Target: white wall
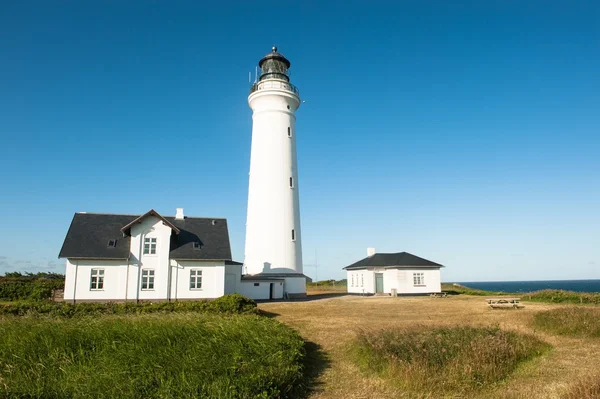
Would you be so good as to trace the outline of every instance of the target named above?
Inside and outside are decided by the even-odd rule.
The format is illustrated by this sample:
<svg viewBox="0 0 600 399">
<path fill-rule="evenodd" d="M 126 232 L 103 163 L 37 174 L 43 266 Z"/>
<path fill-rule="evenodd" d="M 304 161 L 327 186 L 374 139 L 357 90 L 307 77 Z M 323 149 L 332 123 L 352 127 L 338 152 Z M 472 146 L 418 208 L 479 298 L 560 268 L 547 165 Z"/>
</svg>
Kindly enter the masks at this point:
<svg viewBox="0 0 600 399">
<path fill-rule="evenodd" d="M 225 281 L 225 273 L 229 266 L 225 266 L 223 261 L 204 261 L 196 260 L 182 261 L 172 261 L 171 276 L 172 280 L 171 297 L 172 300 L 186 299 L 207 299 L 216 298 L 224 295 Z M 202 285 L 201 289 L 190 289 L 190 270 L 202 270 Z"/>
<path fill-rule="evenodd" d="M 371 294 L 375 293 L 375 288 L 374 271 L 367 270 L 363 270 L 347 271 L 348 289 L 347 288 L 348 293 L 363 294 Z M 354 277 L 354 285 L 352 279 Z"/>
<path fill-rule="evenodd" d="M 125 288 L 127 280 L 127 260 L 77 260 L 67 259 L 66 265 L 64 297 L 65 301 L 80 300 L 95 300 L 104 301 L 125 300 Z M 92 269 L 104 269 L 104 282 L 103 289 L 99 290 L 91 290 L 90 286 Z M 136 279 L 132 272 L 130 266 L 130 278 Z"/>
<path fill-rule="evenodd" d="M 273 299 L 279 299 L 283 298 L 283 281 L 251 281 L 253 280 L 244 281 L 242 280 L 238 286 L 238 292 L 242 295 L 255 300 L 270 300 L 270 287 L 271 283 L 274 284 L 274 294 Z"/>
<path fill-rule="evenodd" d="M 269 79 L 258 84 L 260 89 L 250 94 L 248 101 L 253 111 L 253 121 L 245 248 L 245 260 L 246 274 L 252 274 L 274 272 L 303 272 L 299 199 L 299 188 L 296 147 L 295 112 L 300 104 L 300 99 L 296 94 L 285 88 L 287 82 L 275 79 Z M 289 177 L 293 178 L 293 187 L 290 188 Z M 291 137 L 288 136 L 288 128 L 291 128 Z M 294 229 L 295 239 L 291 238 Z"/>
</svg>

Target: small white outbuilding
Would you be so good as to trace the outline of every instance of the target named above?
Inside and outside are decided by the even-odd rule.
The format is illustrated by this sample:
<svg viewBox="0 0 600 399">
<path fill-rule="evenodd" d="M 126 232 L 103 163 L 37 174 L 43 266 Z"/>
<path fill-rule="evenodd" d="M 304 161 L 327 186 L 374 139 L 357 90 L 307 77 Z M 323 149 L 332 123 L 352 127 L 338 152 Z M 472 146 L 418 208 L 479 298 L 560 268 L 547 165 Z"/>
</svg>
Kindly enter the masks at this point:
<svg viewBox="0 0 600 399">
<path fill-rule="evenodd" d="M 405 294 L 424 294 L 441 292 L 441 285 L 440 268 L 445 267 L 439 264 L 406 252 L 392 253 L 376 253 L 374 248 L 367 248 L 367 257 L 344 268 L 347 274 L 348 293 L 361 294 L 391 294 L 394 290 L 398 295 Z"/>
</svg>

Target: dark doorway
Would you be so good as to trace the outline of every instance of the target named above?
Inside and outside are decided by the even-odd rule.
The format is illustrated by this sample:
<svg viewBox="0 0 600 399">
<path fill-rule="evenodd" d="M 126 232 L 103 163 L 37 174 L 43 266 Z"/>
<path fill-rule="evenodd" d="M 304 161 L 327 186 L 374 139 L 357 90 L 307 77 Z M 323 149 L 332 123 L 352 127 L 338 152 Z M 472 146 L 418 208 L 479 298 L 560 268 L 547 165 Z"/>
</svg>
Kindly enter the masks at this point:
<svg viewBox="0 0 600 399">
<path fill-rule="evenodd" d="M 274 296 L 274 283 L 270 283 L 270 298 L 268 299 L 272 300 Z"/>
</svg>

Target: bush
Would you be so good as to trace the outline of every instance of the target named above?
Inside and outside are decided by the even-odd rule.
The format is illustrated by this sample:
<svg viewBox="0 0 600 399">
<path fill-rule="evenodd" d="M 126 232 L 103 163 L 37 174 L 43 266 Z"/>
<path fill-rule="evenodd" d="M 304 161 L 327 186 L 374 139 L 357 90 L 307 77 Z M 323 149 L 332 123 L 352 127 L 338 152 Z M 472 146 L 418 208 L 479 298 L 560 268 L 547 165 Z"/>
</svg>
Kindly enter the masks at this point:
<svg viewBox="0 0 600 399">
<path fill-rule="evenodd" d="M 235 316 L 225 318 L 213 315 L 170 314 L 158 317 L 151 315 L 69 319 L 11 318 L 0 323 L 0 376 L 0 397 L 59 398 L 87 397 L 100 398 L 261 398 L 295 397 L 292 390 L 301 382 L 305 343 L 297 333 L 275 320 L 256 316 Z"/>
<path fill-rule="evenodd" d="M 600 337 L 600 308 L 576 307 L 570 307 L 568 308 L 562 308 L 539 312 L 534 315 L 534 326 L 545 331 L 556 334 L 583 337 Z"/>
<path fill-rule="evenodd" d="M 549 349 L 549 345 L 533 336 L 504 331 L 497 328 L 482 328 L 466 327 L 440 328 L 418 327 L 419 328 L 388 330 L 371 333 L 362 333 L 352 351 L 356 361 L 363 370 L 374 372 L 409 391 L 437 395 L 443 392 L 455 394 L 477 389 L 499 381 L 509 376 L 521 362 L 531 359 Z"/>
<path fill-rule="evenodd" d="M 258 312 L 256 302 L 239 294 L 231 294 L 213 300 L 165 302 L 115 303 L 76 303 L 78 304 L 47 302 L 19 302 L 0 304 L 0 314 L 17 316 L 32 315 L 46 315 L 58 317 L 73 317 L 89 315 L 112 314 L 135 314 L 185 312 L 215 313 L 226 314 L 245 314 Z"/>
<path fill-rule="evenodd" d="M 522 299 L 537 302 L 565 303 L 576 304 L 600 304 L 600 293 L 586 293 L 569 291 L 559 290 L 542 290 L 527 294 L 522 296 Z"/>
<path fill-rule="evenodd" d="M 0 300 L 6 300 L 10 301 L 21 300 L 45 300 L 50 299 L 54 290 L 64 288 L 64 279 L 50 278 L 39 278 L 36 276 L 18 276 L 14 277 L 0 277 Z"/>
</svg>

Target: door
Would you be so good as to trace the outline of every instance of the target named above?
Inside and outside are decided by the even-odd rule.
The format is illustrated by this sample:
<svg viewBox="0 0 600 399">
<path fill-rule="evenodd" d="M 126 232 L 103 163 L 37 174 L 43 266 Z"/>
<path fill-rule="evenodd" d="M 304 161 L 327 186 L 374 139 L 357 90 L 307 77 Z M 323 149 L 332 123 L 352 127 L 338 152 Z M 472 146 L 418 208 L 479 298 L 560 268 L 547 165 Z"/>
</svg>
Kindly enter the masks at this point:
<svg viewBox="0 0 600 399">
<path fill-rule="evenodd" d="M 224 294 L 230 294 L 235 293 L 237 276 L 234 274 L 225 274 L 225 281 Z"/>
<path fill-rule="evenodd" d="M 268 299 L 272 300 L 274 297 L 274 283 L 270 283 L 270 298 Z"/>
<path fill-rule="evenodd" d="M 382 293 L 384 292 L 383 277 L 383 273 L 375 273 L 376 287 L 376 293 Z"/>
</svg>

